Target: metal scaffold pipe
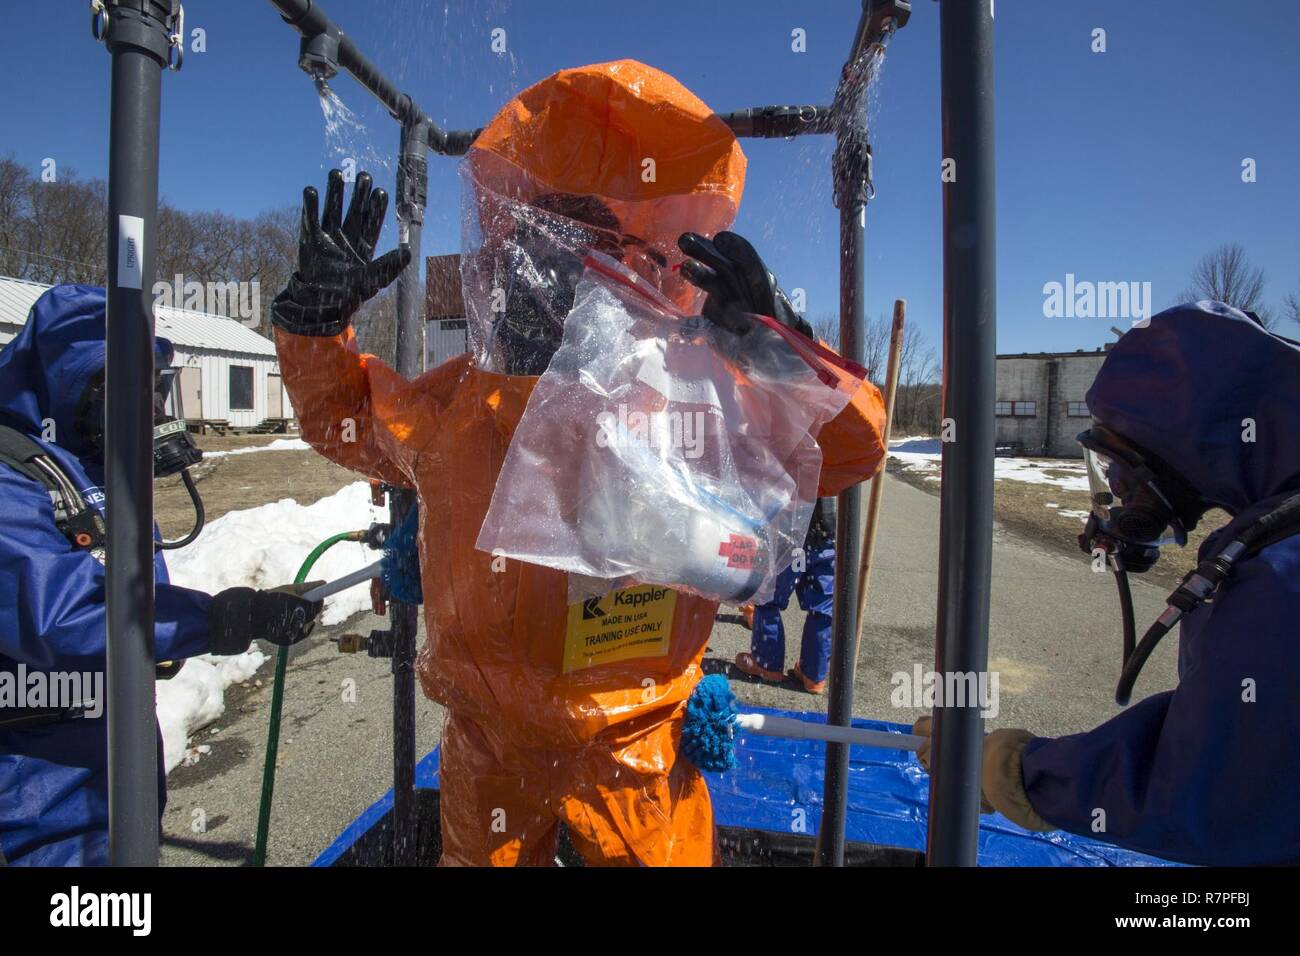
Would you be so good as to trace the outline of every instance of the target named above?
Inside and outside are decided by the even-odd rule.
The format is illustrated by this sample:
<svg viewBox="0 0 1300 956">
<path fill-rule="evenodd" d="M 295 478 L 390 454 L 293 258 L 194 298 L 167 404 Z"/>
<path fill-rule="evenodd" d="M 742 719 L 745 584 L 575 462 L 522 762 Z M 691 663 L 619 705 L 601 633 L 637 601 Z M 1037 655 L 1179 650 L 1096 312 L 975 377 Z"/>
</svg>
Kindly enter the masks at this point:
<svg viewBox="0 0 1300 956">
<path fill-rule="evenodd" d="M 114 866 L 154 866 L 159 858 L 158 759 L 155 698 L 152 381 L 154 372 L 154 320 L 151 300 L 156 261 L 161 75 L 169 60 L 171 24 L 180 7 L 176 0 L 109 2 L 96 23 L 111 57 L 107 272 L 105 484 L 107 536 L 106 555 L 106 678 L 110 698 L 107 710 L 109 801 L 109 861 Z"/>
<path fill-rule="evenodd" d="M 833 161 L 834 195 L 840 223 L 840 352 L 848 360 L 861 364 L 864 357 L 866 258 L 866 207 L 872 192 L 872 159 L 866 111 L 866 89 L 871 77 L 871 48 L 881 43 L 907 21 L 911 6 L 901 0 L 864 0 L 859 25 L 835 95 L 831 120 L 837 139 Z M 856 484 L 838 495 L 831 655 L 829 660 L 827 724 L 849 727 L 852 719 L 857 648 L 858 569 L 861 553 L 862 486 Z M 843 866 L 845 857 L 849 762 L 849 745 L 830 741 L 826 746 L 822 817 L 818 835 L 816 863 L 822 866 Z"/>
<path fill-rule="evenodd" d="M 939 589 L 934 670 L 941 675 L 985 673 L 987 665 L 993 510 L 996 288 L 993 43 L 992 2 L 942 3 L 940 29 L 943 158 L 956 164 L 956 180 L 943 183 L 943 321 L 944 327 L 943 418 L 956 432 L 942 444 Z M 927 860 L 932 865 L 977 865 L 983 723 L 977 702 L 958 707 L 951 702 L 934 710 Z"/>
<path fill-rule="evenodd" d="M 479 130 L 445 131 L 426 115 L 410 96 L 404 93 L 371 61 L 361 52 L 352 39 L 334 24 L 320 6 L 312 0 L 269 0 L 285 21 L 301 35 L 299 66 L 316 80 L 329 80 L 342 68 L 384 105 L 400 124 L 421 127 L 428 148 L 440 154 L 464 155 Z"/>
</svg>

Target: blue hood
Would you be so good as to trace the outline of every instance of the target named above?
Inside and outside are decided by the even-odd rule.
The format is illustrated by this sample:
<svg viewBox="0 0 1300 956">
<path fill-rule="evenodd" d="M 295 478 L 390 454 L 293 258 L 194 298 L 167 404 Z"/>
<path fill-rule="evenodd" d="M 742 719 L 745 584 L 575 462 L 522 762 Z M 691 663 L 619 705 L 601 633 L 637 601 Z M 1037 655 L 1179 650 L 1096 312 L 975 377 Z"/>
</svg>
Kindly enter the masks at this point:
<svg viewBox="0 0 1300 956">
<path fill-rule="evenodd" d="M 1110 351 L 1086 397 L 1093 419 L 1162 459 L 1188 481 L 1206 500 L 1236 513 L 1265 498 L 1300 489 L 1300 346 L 1269 333 L 1239 310 L 1212 300 L 1173 307 L 1151 318 L 1149 326 L 1128 330 Z M 1243 441 L 1246 418 L 1254 421 L 1254 442 Z"/>
<path fill-rule="evenodd" d="M 88 383 L 105 365 L 106 301 L 103 288 L 80 285 L 61 285 L 51 288 L 36 301 L 21 332 L 0 351 L 0 421 L 33 436 L 41 436 L 43 420 L 52 419 L 55 425 L 55 444 L 78 456 L 90 451 L 75 426 L 78 406 Z M 156 340 L 158 357 L 171 355 L 171 344 L 162 338 Z"/>
</svg>

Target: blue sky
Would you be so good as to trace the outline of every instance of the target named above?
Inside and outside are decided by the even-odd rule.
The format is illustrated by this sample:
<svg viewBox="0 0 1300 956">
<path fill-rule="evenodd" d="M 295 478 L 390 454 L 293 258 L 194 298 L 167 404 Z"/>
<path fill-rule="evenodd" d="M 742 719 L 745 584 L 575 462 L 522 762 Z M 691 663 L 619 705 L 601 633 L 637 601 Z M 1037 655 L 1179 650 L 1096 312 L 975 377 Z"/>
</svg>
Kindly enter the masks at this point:
<svg viewBox="0 0 1300 956">
<path fill-rule="evenodd" d="M 997 0 L 998 351 L 1089 349 L 1108 339 L 1112 319 L 1044 318 L 1042 285 L 1053 280 L 1150 281 L 1156 308 L 1171 305 L 1197 258 L 1222 242 L 1238 241 L 1269 276 L 1270 302 L 1300 287 L 1300 149 L 1299 4 L 1291 0 L 1144 0 Z M 828 102 L 856 22 L 856 0 L 710 2 L 554 0 L 508 3 L 483 0 L 323 0 L 324 9 L 434 118 L 450 128 L 482 125 L 511 94 L 562 67 L 627 56 L 667 69 L 719 111 L 766 103 Z M 244 215 L 296 202 L 304 183 L 318 183 L 340 154 L 383 157 L 372 171 L 390 186 L 397 128 L 348 77 L 334 85 L 365 126 L 361 134 L 341 144 L 327 142 L 316 92 L 296 66 L 297 39 L 263 0 L 189 0 L 186 29 L 205 28 L 208 52 L 188 54 L 183 71 L 165 76 L 161 190 L 175 206 Z M 939 344 L 942 295 L 938 3 L 915 0 L 912 20 L 890 47 L 872 114 L 878 196 L 868 212 L 868 311 L 884 314 L 896 296 L 909 299 L 909 317 Z M 37 170 L 46 156 L 93 177 L 106 173 L 108 55 L 90 40 L 86 3 L 9 3 L 0 49 L 6 79 L 0 93 L 0 151 Z M 793 142 L 744 141 L 750 172 L 737 230 L 751 237 L 785 286 L 806 288 L 810 316 L 835 310 L 837 302 L 837 218 L 830 202 L 830 141 L 819 137 Z M 433 158 L 425 251 L 455 251 L 459 216 L 455 161 Z M 504 27 L 509 54 L 490 52 L 490 32 Z M 1258 182 L 1242 183 L 1241 161 L 1256 159 Z M 790 51 L 794 28 L 806 30 L 807 53 Z M 1094 28 L 1106 30 L 1106 53 L 1090 51 Z"/>
</svg>

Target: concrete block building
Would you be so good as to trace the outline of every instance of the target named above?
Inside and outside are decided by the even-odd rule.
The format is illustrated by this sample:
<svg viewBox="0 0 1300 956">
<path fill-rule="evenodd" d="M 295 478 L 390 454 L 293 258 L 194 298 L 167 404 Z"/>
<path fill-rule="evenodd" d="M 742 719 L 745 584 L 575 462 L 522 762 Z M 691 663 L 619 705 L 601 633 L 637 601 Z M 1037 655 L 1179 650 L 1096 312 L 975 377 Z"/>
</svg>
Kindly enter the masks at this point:
<svg viewBox="0 0 1300 956">
<path fill-rule="evenodd" d="M 1081 457 L 1081 450 L 1074 437 L 1089 426 L 1091 416 L 1084 398 L 1105 358 L 1106 347 L 1095 350 L 1055 353 L 1029 353 L 998 355 L 996 366 L 996 439 L 999 447 L 1008 447 L 1018 454 L 1064 458 Z"/>
</svg>

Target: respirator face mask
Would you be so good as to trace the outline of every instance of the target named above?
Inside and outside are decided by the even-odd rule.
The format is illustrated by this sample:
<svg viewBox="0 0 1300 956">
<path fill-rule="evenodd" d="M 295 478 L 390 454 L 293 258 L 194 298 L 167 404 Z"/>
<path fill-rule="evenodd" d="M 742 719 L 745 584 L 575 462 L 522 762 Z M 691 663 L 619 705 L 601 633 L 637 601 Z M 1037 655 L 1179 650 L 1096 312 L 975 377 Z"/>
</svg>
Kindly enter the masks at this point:
<svg viewBox="0 0 1300 956">
<path fill-rule="evenodd" d="M 203 504 L 188 469 L 202 460 L 202 452 L 195 444 L 184 419 L 173 413 L 181 409 L 178 369 L 168 365 L 155 370 L 152 397 L 153 419 L 153 471 L 155 479 L 180 474 L 195 510 L 196 521 L 191 531 L 183 539 L 157 542 L 156 547 L 163 549 L 179 548 L 193 541 L 202 529 L 205 520 Z M 81 400 L 78 420 L 80 432 L 102 462 L 104 452 L 106 409 L 105 372 L 100 371 L 88 384 Z"/>
<path fill-rule="evenodd" d="M 1162 545 L 1186 546 L 1189 526 L 1193 528 L 1206 503 L 1171 469 L 1103 426 L 1095 424 L 1077 437 L 1083 449 L 1089 485 L 1091 510 L 1083 533 L 1077 538 L 1082 551 L 1091 556 L 1104 555 L 1115 577 L 1120 600 L 1123 635 L 1122 668 L 1115 701 L 1127 706 L 1139 671 L 1157 643 L 1176 621 L 1183 611 L 1170 607 L 1137 642 L 1132 598 L 1127 577 L 1128 572 L 1140 573 L 1151 569 L 1158 559 Z"/>
<path fill-rule="evenodd" d="M 156 371 L 153 401 L 154 415 L 153 446 L 155 478 L 169 476 L 183 471 L 201 460 L 202 452 L 198 449 L 188 431 L 186 421 L 172 414 L 170 410 L 180 411 L 179 375 L 177 369 L 169 367 Z"/>
<path fill-rule="evenodd" d="M 1085 553 L 1094 554 L 1098 548 L 1115 557 L 1125 569 L 1137 572 L 1149 570 L 1155 563 L 1162 545 L 1186 546 L 1187 530 L 1175 507 L 1172 492 L 1139 450 L 1102 426 L 1095 426 L 1078 436 L 1083 452 L 1089 485 L 1091 513 L 1079 543 Z"/>
</svg>

